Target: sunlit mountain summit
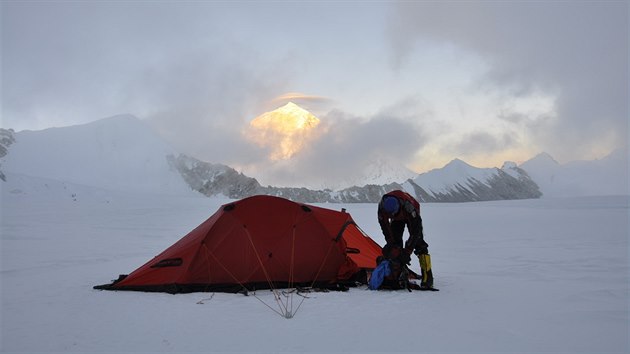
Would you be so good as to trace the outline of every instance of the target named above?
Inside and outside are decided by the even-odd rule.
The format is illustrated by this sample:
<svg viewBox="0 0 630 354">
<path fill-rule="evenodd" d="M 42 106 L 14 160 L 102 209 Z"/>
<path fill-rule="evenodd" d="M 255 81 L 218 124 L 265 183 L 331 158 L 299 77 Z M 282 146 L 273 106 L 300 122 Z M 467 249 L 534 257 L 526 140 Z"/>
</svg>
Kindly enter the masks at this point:
<svg viewBox="0 0 630 354">
<path fill-rule="evenodd" d="M 272 160 L 284 160 L 289 159 L 304 148 L 317 134 L 317 128 L 321 121 L 313 114 L 296 104 L 290 102 L 285 105 L 275 110 L 268 112 L 262 114 L 251 121 L 246 135 L 254 142 L 261 147 L 269 149 L 270 153 L 268 157 Z"/>
</svg>

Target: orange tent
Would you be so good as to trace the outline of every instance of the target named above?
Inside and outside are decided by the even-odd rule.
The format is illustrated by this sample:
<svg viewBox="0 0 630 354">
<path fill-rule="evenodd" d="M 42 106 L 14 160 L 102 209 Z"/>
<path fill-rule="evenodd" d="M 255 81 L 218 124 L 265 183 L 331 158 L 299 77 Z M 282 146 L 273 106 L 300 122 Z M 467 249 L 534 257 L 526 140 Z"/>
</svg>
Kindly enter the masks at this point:
<svg viewBox="0 0 630 354">
<path fill-rule="evenodd" d="M 329 286 L 355 278 L 364 270 L 372 270 L 376 265 L 376 257 L 381 254 L 381 247 L 360 230 L 348 213 L 294 202 L 278 197 L 260 195 L 247 198 L 221 206 L 215 214 L 163 252 L 127 276 L 122 276 L 112 284 L 96 286 L 95 289 L 153 291 L 174 293 L 200 291 L 237 291 L 267 288 L 309 286 Z"/>
</svg>

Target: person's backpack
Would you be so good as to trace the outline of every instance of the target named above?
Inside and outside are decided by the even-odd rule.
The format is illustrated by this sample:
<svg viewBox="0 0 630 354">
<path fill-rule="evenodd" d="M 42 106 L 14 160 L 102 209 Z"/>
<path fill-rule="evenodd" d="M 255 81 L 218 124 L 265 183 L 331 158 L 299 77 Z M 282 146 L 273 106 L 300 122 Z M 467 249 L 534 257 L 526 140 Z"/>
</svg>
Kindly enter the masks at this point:
<svg viewBox="0 0 630 354">
<path fill-rule="evenodd" d="M 371 290 L 383 289 L 396 290 L 410 287 L 409 286 L 408 276 L 410 272 L 402 260 L 403 256 L 403 251 L 400 247 L 392 245 L 386 245 L 382 250 L 383 255 L 376 258 L 377 266 L 372 273 L 368 286 Z"/>
<path fill-rule="evenodd" d="M 378 290 L 381 286 L 386 277 L 388 277 L 391 275 L 390 262 L 389 260 L 382 260 L 378 265 L 372 272 L 371 276 L 369 280 L 368 288 L 371 290 Z"/>
</svg>

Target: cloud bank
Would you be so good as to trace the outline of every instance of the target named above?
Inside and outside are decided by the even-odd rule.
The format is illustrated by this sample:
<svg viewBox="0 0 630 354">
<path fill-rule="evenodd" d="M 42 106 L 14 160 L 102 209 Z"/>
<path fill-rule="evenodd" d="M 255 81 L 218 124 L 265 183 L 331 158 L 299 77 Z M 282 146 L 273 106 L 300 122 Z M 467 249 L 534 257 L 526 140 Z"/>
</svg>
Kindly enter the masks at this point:
<svg viewBox="0 0 630 354">
<path fill-rule="evenodd" d="M 561 159 L 573 158 L 577 155 L 591 156 L 622 147 L 627 150 L 628 126 L 628 2 L 524 2 L 406 2 L 398 4 L 389 26 L 389 37 L 392 49 L 392 64 L 398 68 L 404 68 L 415 51 L 421 51 L 423 40 L 450 44 L 479 55 L 487 63 L 488 71 L 475 82 L 475 89 L 500 92 L 512 98 L 536 94 L 548 95 L 554 98 L 555 117 L 548 117 L 542 121 L 533 117 L 538 124 L 527 124 L 527 117 L 503 116 L 502 119 L 511 118 L 514 129 L 525 130 L 541 150 L 546 150 Z M 496 141 L 474 133 L 461 147 L 467 147 L 473 139 L 492 148 L 510 142 L 510 138 L 505 136 Z"/>
<path fill-rule="evenodd" d="M 149 121 L 176 149 L 206 161 L 267 172 L 271 180 L 322 179 L 349 174 L 381 156 L 419 171 L 441 166 L 456 156 L 485 167 L 499 159 L 525 159 L 545 150 L 561 161 L 602 156 L 615 148 L 628 149 L 628 2 L 375 2 L 359 7 L 351 3 L 195 2 L 2 2 L 2 127 L 20 130 L 77 124 L 127 112 Z M 325 133 L 287 163 L 268 164 L 269 149 L 252 144 L 242 132 L 252 119 L 289 101 L 293 100 L 319 117 Z"/>
</svg>

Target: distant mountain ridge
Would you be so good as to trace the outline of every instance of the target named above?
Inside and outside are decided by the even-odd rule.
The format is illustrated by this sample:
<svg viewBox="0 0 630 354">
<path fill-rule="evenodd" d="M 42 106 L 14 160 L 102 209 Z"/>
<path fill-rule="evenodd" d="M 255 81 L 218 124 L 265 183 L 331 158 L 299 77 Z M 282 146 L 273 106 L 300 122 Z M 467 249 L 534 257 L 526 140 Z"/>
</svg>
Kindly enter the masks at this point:
<svg viewBox="0 0 630 354">
<path fill-rule="evenodd" d="M 25 181 L 32 181 L 31 177 L 38 177 L 105 189 L 173 194 L 198 192 L 206 196 L 221 196 L 238 199 L 257 194 L 275 195 L 302 202 L 316 203 L 331 202 L 377 202 L 383 194 L 394 189 L 403 189 L 424 202 L 459 202 L 538 198 L 546 194 L 545 188 L 559 188 L 554 184 L 541 188 L 536 182 L 538 177 L 545 181 L 546 173 L 553 173 L 551 180 L 564 179 L 565 175 L 559 172 L 563 168 L 543 154 L 519 166 L 514 163 L 507 163 L 501 168 L 476 168 L 457 158 L 442 168 L 433 170 L 402 181 L 368 184 L 335 190 L 327 189 L 316 190 L 307 188 L 262 186 L 255 178 L 245 175 L 226 165 L 209 163 L 176 152 L 139 119 L 128 114 L 104 119 L 83 125 L 34 131 L 14 132 L 3 128 L 0 133 L 0 169 L 0 176 L 10 185 L 10 175 L 30 176 Z M 585 166 L 579 165 L 571 168 L 584 170 Z"/>
<path fill-rule="evenodd" d="M 378 202 L 383 194 L 394 189 L 403 189 L 425 202 L 457 202 L 537 198 L 542 195 L 537 186 L 522 169 L 515 166 L 506 167 L 507 171 L 502 169 L 479 169 L 466 165 L 465 171 L 461 171 L 460 179 L 450 185 L 445 185 L 438 190 L 426 189 L 421 186 L 423 179 L 434 178 L 436 174 L 441 174 L 440 170 L 421 175 L 414 180 L 410 179 L 403 183 L 394 183 L 379 185 L 370 184 L 342 189 L 338 191 L 301 188 L 261 186 L 256 179 L 244 175 L 225 165 L 207 163 L 181 154 L 176 157 L 170 155 L 169 160 L 179 171 L 192 188 L 207 196 L 222 195 L 234 199 L 238 199 L 258 194 L 272 195 L 309 203 L 335 202 L 344 203 L 367 202 Z M 461 161 L 455 161 L 445 167 L 446 169 L 454 164 L 461 164 Z M 485 178 L 477 178 L 480 170 L 484 173 Z"/>
<path fill-rule="evenodd" d="M 513 163 L 505 163 L 502 168 L 476 168 L 459 159 L 455 159 L 440 169 L 436 169 L 419 175 L 411 181 L 418 186 L 422 186 L 421 190 L 416 190 L 416 195 L 420 195 L 422 200 L 432 202 L 446 202 L 478 201 L 537 198 L 542 196 L 538 186 L 523 169 L 519 168 Z"/>
</svg>

